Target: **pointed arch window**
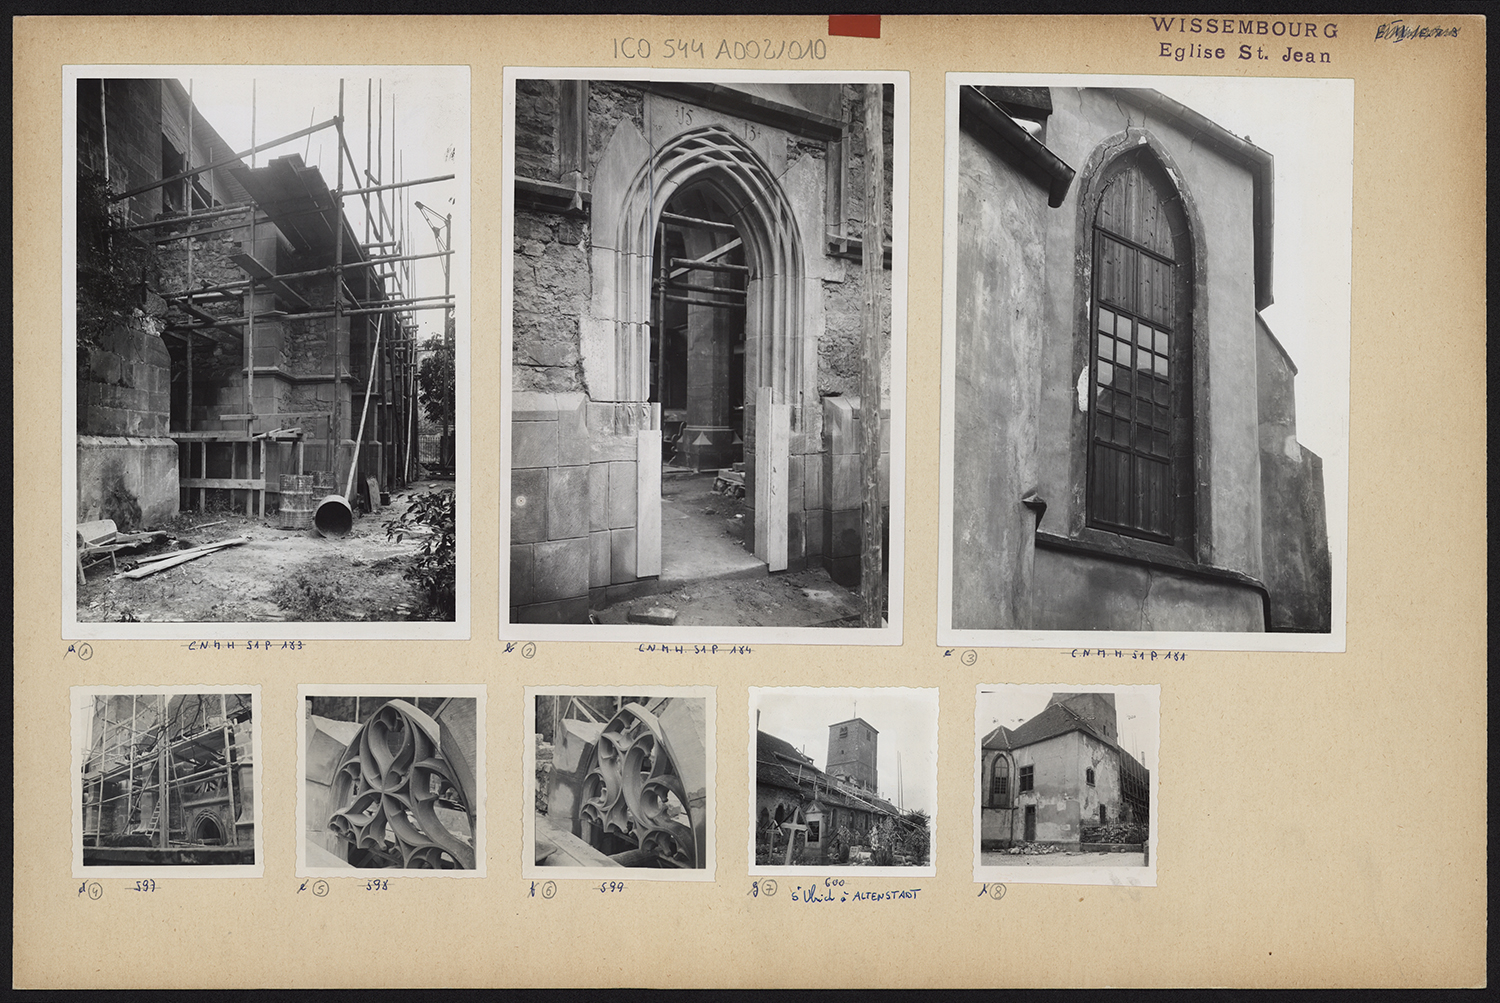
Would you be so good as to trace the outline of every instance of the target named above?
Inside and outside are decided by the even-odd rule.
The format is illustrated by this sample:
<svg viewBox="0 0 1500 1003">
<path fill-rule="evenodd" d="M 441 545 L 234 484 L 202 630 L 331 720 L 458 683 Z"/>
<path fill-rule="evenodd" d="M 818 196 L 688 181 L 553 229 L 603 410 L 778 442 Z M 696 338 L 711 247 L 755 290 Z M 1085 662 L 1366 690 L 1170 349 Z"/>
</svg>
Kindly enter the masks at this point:
<svg viewBox="0 0 1500 1003">
<path fill-rule="evenodd" d="M 1192 517 L 1191 341 L 1189 330 L 1192 260 L 1187 221 L 1178 193 L 1156 162 L 1143 152 L 1124 155 L 1108 165 L 1093 222 L 1093 293 L 1090 303 L 1092 405 L 1089 409 L 1088 524 L 1106 530 L 1168 544 L 1190 545 Z"/>
</svg>

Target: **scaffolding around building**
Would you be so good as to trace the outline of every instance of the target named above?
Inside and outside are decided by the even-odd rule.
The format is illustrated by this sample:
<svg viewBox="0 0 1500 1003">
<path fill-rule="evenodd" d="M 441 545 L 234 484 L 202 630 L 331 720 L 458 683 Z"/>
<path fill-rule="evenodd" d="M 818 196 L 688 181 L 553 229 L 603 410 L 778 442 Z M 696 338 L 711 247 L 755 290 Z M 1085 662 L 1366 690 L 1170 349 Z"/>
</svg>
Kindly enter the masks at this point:
<svg viewBox="0 0 1500 1003">
<path fill-rule="evenodd" d="M 174 404 L 169 435 L 179 446 L 179 505 L 205 511 L 210 491 L 224 491 L 247 516 L 265 517 L 267 496 L 281 493 L 274 475 L 315 474 L 317 487 L 344 494 L 344 483 L 372 484 L 383 495 L 420 477 L 419 419 L 421 354 L 416 321 L 418 311 L 444 310 L 443 354 L 449 374 L 454 356 L 453 295 L 413 296 L 413 263 L 436 257 L 449 269 L 452 246 L 425 253 L 414 249 L 408 195 L 415 187 L 454 179 L 453 174 L 407 180 L 396 140 L 397 116 L 392 95 L 390 151 L 386 152 L 384 87 L 367 82 L 365 157 L 362 171 L 349 145 L 342 78 L 336 116 L 262 143 L 255 140 L 256 96 L 252 82 L 250 148 L 231 154 L 193 105 L 191 86 L 163 80 L 164 92 L 186 100 L 187 142 L 180 169 L 112 196 L 117 204 L 160 190 L 162 211 L 153 219 L 130 219 L 117 232 L 139 234 L 145 242 L 178 254 L 182 285 L 161 291 L 166 307 L 162 331 L 185 389 L 186 402 Z M 235 411 L 193 400 L 206 360 L 232 353 L 243 376 L 243 408 Z M 295 151 L 258 164 L 258 155 L 331 130 L 336 138 L 334 188 Z M 297 322 L 323 322 L 318 373 L 291 373 L 281 365 Z M 452 474 L 454 399 L 448 392 L 438 459 L 425 465 L 431 474 Z M 227 259 L 243 278 L 224 281 L 222 259 L 204 280 L 208 237 L 240 245 Z M 363 205 L 363 238 L 357 236 L 343 205 L 352 196 Z M 104 80 L 99 81 L 106 178 L 109 161 Z M 214 151 L 200 165 L 192 162 L 198 148 Z M 213 171 L 223 182 L 199 183 Z M 201 132 L 213 141 L 194 145 Z"/>
</svg>

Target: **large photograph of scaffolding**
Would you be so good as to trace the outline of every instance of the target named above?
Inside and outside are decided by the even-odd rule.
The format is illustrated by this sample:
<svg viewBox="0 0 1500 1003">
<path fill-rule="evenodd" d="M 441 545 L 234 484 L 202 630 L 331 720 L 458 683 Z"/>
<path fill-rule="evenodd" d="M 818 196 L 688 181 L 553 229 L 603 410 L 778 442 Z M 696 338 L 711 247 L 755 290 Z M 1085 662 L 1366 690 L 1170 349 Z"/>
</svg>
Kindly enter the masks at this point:
<svg viewBox="0 0 1500 1003">
<path fill-rule="evenodd" d="M 252 692 L 135 692 L 75 690 L 74 725 L 80 816 L 76 861 L 84 874 L 102 873 L 98 868 L 176 868 L 231 867 L 240 872 L 245 866 L 260 864 L 257 851 L 256 701 Z"/>
<path fill-rule="evenodd" d="M 467 599 L 457 595 L 460 511 L 465 497 L 466 331 L 468 78 L 465 68 L 196 67 L 156 77 L 77 77 L 72 134 L 76 153 L 74 277 L 76 373 L 70 381 L 76 420 L 74 480 L 76 566 L 69 574 L 77 623 L 456 621 Z"/>
</svg>

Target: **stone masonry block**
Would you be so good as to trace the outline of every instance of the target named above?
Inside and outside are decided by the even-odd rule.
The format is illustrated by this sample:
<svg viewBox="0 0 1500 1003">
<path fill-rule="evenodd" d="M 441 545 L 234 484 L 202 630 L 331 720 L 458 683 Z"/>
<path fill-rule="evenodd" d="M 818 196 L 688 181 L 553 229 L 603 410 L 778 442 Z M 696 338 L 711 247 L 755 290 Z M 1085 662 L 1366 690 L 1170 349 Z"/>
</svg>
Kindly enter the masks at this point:
<svg viewBox="0 0 1500 1003">
<path fill-rule="evenodd" d="M 860 536 L 861 524 L 861 512 L 858 508 L 850 510 L 834 511 L 829 513 L 825 521 L 827 527 L 824 552 L 833 557 L 859 556 L 861 552 Z"/>
<path fill-rule="evenodd" d="M 636 577 L 636 564 L 637 534 L 634 528 L 614 529 L 610 531 L 611 573 L 611 585 L 634 581 Z"/>
<path fill-rule="evenodd" d="M 806 456 L 803 466 L 803 497 L 805 507 L 809 509 L 820 509 L 826 507 L 827 502 L 824 496 L 824 458 L 817 455 Z"/>
<path fill-rule="evenodd" d="M 857 509 L 862 505 L 862 492 L 860 456 L 856 454 L 837 454 L 832 456 L 832 478 L 830 486 L 830 508 L 834 510 Z"/>
<path fill-rule="evenodd" d="M 542 542 L 547 539 L 547 504 L 550 470 L 543 468 L 535 469 L 513 470 L 511 476 L 512 497 L 511 520 L 511 544 Z"/>
<path fill-rule="evenodd" d="M 805 507 L 804 496 L 804 468 L 809 465 L 804 457 L 800 455 L 793 454 L 789 459 L 788 470 L 788 503 L 792 511 L 800 511 Z M 820 461 L 815 459 L 814 464 Z"/>
<path fill-rule="evenodd" d="M 548 493 L 547 533 L 549 538 L 554 540 L 585 536 L 589 531 L 589 467 L 584 466 L 553 467 Z"/>
<path fill-rule="evenodd" d="M 512 427 L 512 462 L 514 468 L 551 467 L 558 463 L 558 450 L 557 421 L 516 421 Z"/>
<path fill-rule="evenodd" d="M 513 606 L 533 602 L 534 590 L 533 567 L 533 547 L 529 544 L 511 545 L 510 588 L 509 602 Z"/>
<path fill-rule="evenodd" d="M 586 536 L 573 539 L 540 543 L 534 546 L 534 598 L 539 602 L 571 598 L 587 594 L 589 586 L 590 544 Z"/>
<path fill-rule="evenodd" d="M 608 529 L 610 463 L 591 463 L 589 467 L 588 495 L 591 531 L 599 531 Z"/>
<path fill-rule="evenodd" d="M 556 397 L 558 404 L 558 455 L 560 464 L 569 466 L 587 464 L 590 457 L 589 429 L 584 395 L 580 393 L 558 393 Z"/>
<path fill-rule="evenodd" d="M 611 583 L 611 555 L 610 534 L 608 530 L 590 533 L 590 588 L 603 588 Z"/>
<path fill-rule="evenodd" d="M 820 555 L 824 553 L 825 510 L 819 509 L 810 509 L 805 512 L 804 529 L 806 540 L 806 554 L 810 556 Z"/>
<path fill-rule="evenodd" d="M 632 528 L 636 525 L 637 511 L 636 484 L 636 463 L 631 461 L 614 461 L 609 464 L 610 476 L 608 523 L 610 529 Z M 634 576 L 632 562 L 632 577 Z"/>
<path fill-rule="evenodd" d="M 531 391 L 518 391 L 513 394 L 511 416 L 513 421 L 557 421 L 559 407 L 555 394 Z"/>
</svg>

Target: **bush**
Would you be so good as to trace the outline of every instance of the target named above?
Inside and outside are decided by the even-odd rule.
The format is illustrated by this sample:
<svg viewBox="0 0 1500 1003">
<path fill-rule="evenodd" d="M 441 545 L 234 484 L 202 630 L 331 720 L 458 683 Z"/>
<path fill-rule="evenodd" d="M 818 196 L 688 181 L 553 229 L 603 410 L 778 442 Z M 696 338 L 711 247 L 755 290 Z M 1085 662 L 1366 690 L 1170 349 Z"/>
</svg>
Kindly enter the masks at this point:
<svg viewBox="0 0 1500 1003">
<path fill-rule="evenodd" d="M 425 540 L 412 566 L 403 575 L 417 584 L 427 605 L 430 619 L 451 620 L 456 618 L 456 496 L 452 491 L 435 490 L 416 495 L 407 510 L 397 518 L 386 522 L 387 538 L 399 542 L 418 524 L 429 527 L 434 531 Z"/>
</svg>

